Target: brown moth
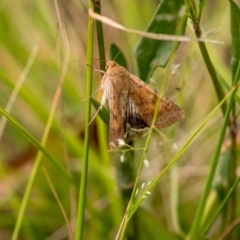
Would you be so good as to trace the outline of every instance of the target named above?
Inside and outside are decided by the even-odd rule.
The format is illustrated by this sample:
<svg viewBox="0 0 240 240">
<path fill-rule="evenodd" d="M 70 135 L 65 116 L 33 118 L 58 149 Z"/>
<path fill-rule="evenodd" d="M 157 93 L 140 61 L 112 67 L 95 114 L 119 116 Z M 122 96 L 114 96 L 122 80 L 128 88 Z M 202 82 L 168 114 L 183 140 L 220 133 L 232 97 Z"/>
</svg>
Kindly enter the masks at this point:
<svg viewBox="0 0 240 240">
<path fill-rule="evenodd" d="M 151 126 L 157 101 L 159 96 L 160 95 L 147 84 L 135 76 L 131 74 L 123 67 L 112 61 L 108 61 L 106 65 L 107 70 L 102 79 L 101 84 L 101 88 L 103 91 L 101 106 L 103 106 L 107 100 L 110 113 L 109 138 L 109 144 L 111 150 L 118 148 L 125 139 L 127 129 L 127 125 L 132 129 L 137 131 L 142 130 Z M 154 127 L 161 128 L 169 126 L 185 117 L 183 110 L 174 103 L 165 97 L 161 97 L 160 105 Z"/>
</svg>

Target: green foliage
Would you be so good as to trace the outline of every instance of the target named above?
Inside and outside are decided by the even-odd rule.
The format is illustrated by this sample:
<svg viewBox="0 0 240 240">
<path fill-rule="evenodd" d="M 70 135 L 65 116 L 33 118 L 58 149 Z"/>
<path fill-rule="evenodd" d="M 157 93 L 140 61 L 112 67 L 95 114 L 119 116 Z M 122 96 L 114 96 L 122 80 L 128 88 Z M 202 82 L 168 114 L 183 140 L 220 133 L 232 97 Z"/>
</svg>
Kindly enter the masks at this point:
<svg viewBox="0 0 240 240">
<path fill-rule="evenodd" d="M 71 235 L 67 227 L 71 226 L 73 235 L 78 239 L 115 239 L 118 233 L 118 239 L 161 239 L 165 240 L 190 239 L 240 239 L 240 226 L 236 223 L 240 215 L 239 177 L 236 173 L 239 166 L 240 142 L 238 137 L 240 92 L 236 88 L 240 73 L 240 1 L 197 1 L 191 0 L 169 1 L 102 1 L 100 6 L 93 1 L 95 10 L 127 27 L 145 31 L 178 35 L 186 35 L 193 38 L 205 37 L 221 41 L 225 44 L 216 44 L 192 42 L 185 43 L 152 40 L 133 35 L 98 22 L 95 28 L 87 28 L 92 23 L 88 18 L 86 1 L 13 1 L 2 0 L 0 11 L 0 97 L 0 179 L 1 183 L 0 220 L 0 240 L 17 239 L 68 239 Z M 99 89 L 101 75 L 90 67 L 93 59 L 99 59 L 103 70 L 105 63 L 105 53 L 108 59 L 114 60 L 145 81 L 153 77 L 153 88 L 161 89 L 163 82 L 167 82 L 165 95 L 184 109 L 187 118 L 169 128 L 155 131 L 152 127 L 146 134 L 129 135 L 130 148 L 121 148 L 122 152 L 109 153 L 108 140 L 109 111 L 104 107 L 98 118 L 88 125 L 100 105 L 101 94 L 95 94 L 90 101 L 91 89 Z M 32 55 L 31 50 L 38 45 L 38 50 L 30 67 L 25 67 Z M 2 116 L 7 118 L 6 126 L 2 124 Z M 56 2 L 60 5 L 57 12 Z M 140 72 L 138 76 L 135 64 Z"/>
<path fill-rule="evenodd" d="M 139 73 L 140 78 L 145 81 L 149 81 L 149 77 L 151 77 L 154 69 L 158 66 L 165 67 L 169 60 L 171 56 L 176 50 L 180 42 L 168 41 L 163 41 L 155 40 L 147 38 L 141 38 L 141 39 L 136 48 L 135 53 L 138 65 Z M 184 0 L 177 1 L 171 0 L 162 0 L 159 4 L 145 32 L 150 32 L 167 34 L 172 35 L 183 35 L 185 31 L 187 17 L 186 19 Z"/>
</svg>

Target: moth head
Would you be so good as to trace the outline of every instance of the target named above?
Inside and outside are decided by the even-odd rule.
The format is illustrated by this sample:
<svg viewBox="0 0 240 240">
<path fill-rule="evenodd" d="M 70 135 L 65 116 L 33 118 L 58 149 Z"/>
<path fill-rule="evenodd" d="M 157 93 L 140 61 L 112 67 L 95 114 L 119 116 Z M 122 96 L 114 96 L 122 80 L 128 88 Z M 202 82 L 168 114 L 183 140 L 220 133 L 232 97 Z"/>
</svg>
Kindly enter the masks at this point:
<svg viewBox="0 0 240 240">
<path fill-rule="evenodd" d="M 106 70 L 107 70 L 117 65 L 117 63 L 113 61 L 107 61 L 106 66 Z"/>
</svg>

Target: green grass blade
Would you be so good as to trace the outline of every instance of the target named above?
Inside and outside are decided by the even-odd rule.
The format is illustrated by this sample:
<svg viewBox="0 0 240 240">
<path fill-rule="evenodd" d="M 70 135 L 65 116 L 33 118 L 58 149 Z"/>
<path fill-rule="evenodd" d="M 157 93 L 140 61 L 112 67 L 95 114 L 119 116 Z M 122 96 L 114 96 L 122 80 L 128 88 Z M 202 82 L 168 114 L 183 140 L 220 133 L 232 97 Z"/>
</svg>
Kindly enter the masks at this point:
<svg viewBox="0 0 240 240">
<path fill-rule="evenodd" d="M 87 180 L 88 166 L 89 148 L 90 134 L 90 127 L 88 123 L 90 122 L 91 118 L 91 102 L 90 98 L 88 98 L 87 103 L 85 124 L 85 130 L 84 149 L 84 153 L 82 167 L 82 172 L 80 184 L 79 198 L 78 205 L 78 210 L 77 221 L 75 239 L 79 240 L 83 239 L 84 227 L 84 215 L 85 213 L 86 195 Z M 94 65 L 93 64 L 93 20 L 89 15 L 88 22 L 88 40 L 87 57 L 88 61 L 87 74 L 87 97 L 92 95 L 92 80 L 93 70 L 90 66 Z M 89 0 L 89 8 L 92 8 L 92 4 L 91 0 Z"/>
<path fill-rule="evenodd" d="M 219 102 L 224 98 L 224 92 L 221 85 L 219 80 L 214 66 L 212 62 L 205 42 L 198 42 L 198 45 L 204 61 L 207 68 L 213 84 L 215 89 L 216 94 L 218 98 Z M 201 38 L 202 36 L 202 32 L 201 28 L 200 23 L 198 20 L 197 13 L 196 14 L 195 4 L 193 0 L 188 0 L 186 1 L 188 10 L 191 18 L 193 22 L 193 26 L 195 34 L 197 38 Z M 222 110 L 224 114 L 226 110 L 226 104 L 225 102 L 222 106 Z M 202 7 L 204 6 L 203 4 Z"/>
<path fill-rule="evenodd" d="M 195 239 L 195 234 L 200 232 L 201 230 L 201 220 L 204 213 L 204 209 L 206 204 L 209 193 L 210 193 L 215 174 L 218 163 L 219 157 L 221 152 L 221 148 L 223 143 L 226 132 L 228 126 L 230 114 L 232 110 L 233 104 L 234 104 L 235 94 L 234 94 L 236 90 L 238 85 L 234 87 L 233 87 L 230 93 L 232 94 L 230 98 L 229 104 L 227 108 L 226 113 L 224 117 L 224 121 L 223 124 L 219 138 L 218 144 L 217 144 L 209 175 L 207 181 L 204 192 L 199 205 L 191 228 L 189 234 L 190 239 Z M 236 78 L 235 77 L 234 84 L 236 83 L 238 79 Z M 238 65 L 238 73 L 240 69 L 240 65 Z"/>
<path fill-rule="evenodd" d="M 206 235 L 209 230 L 214 223 L 217 218 L 222 211 L 227 202 L 231 196 L 233 192 L 234 192 L 240 181 L 240 177 L 238 177 L 235 182 L 231 189 L 229 191 L 227 195 L 226 195 L 218 209 L 212 218 L 204 229 L 203 232 L 204 235 Z"/>
<path fill-rule="evenodd" d="M 64 176 L 68 179 L 69 182 L 76 186 L 77 186 L 77 184 L 74 178 L 72 178 L 72 177 L 60 163 L 59 165 L 59 161 L 47 151 L 45 147 L 29 132 L 15 119 L 9 114 L 0 106 L 0 113 L 1 113 L 7 118 L 9 122 L 15 126 L 29 141 L 47 157 L 50 161 L 60 172 Z"/>
</svg>

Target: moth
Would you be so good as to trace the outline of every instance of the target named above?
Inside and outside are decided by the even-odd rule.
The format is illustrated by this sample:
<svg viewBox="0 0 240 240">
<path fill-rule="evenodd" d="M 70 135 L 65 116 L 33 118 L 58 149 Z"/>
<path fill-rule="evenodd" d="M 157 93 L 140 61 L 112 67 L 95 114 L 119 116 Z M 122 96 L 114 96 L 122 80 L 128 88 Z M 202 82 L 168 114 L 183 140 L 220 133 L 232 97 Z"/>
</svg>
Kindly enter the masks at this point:
<svg viewBox="0 0 240 240">
<path fill-rule="evenodd" d="M 127 126 L 134 130 L 138 131 L 150 127 L 152 123 L 156 104 L 160 95 L 148 85 L 137 77 L 131 74 L 123 67 L 119 65 L 114 61 L 108 61 L 106 64 L 106 71 L 101 81 L 101 88 L 103 92 L 101 108 L 107 101 L 110 113 L 109 140 L 110 149 L 112 150 L 120 147 L 126 136 Z M 162 96 L 155 123 L 155 128 L 163 128 L 171 125 L 185 117 L 184 112 L 182 109 L 170 100 L 163 96 Z"/>
</svg>

